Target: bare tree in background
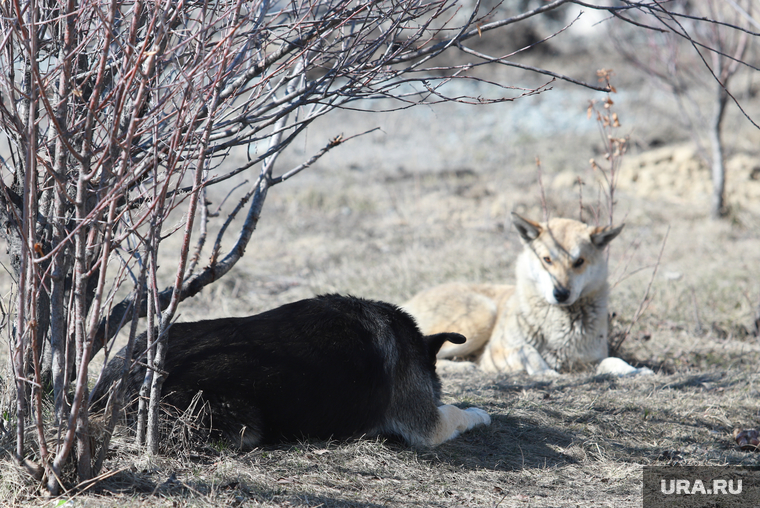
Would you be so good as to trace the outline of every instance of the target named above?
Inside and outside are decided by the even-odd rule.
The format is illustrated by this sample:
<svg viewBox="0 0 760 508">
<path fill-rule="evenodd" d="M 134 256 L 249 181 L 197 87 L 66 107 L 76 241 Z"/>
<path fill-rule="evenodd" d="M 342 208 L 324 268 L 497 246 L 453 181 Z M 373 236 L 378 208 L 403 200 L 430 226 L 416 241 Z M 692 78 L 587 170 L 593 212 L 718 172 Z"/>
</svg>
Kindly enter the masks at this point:
<svg viewBox="0 0 760 508">
<path fill-rule="evenodd" d="M 55 493 L 61 487 L 63 467 L 74 457 L 79 483 L 91 481 L 101 469 L 123 395 L 122 384 L 112 388 L 106 411 L 104 436 L 92 450 L 88 393 L 88 363 L 101 348 L 109 356 L 117 332 L 127 328 L 130 354 L 140 320 L 145 317 L 150 347 L 141 358 L 149 367 L 142 394 L 138 438 L 152 454 L 158 450 L 157 418 L 166 348 L 165 334 L 181 302 L 225 275 L 245 253 L 270 188 L 290 178 L 351 137 L 330 132 L 323 149 L 296 167 L 275 171 L 277 157 L 316 119 L 338 108 L 349 108 L 358 101 L 393 98 L 393 108 L 452 101 L 479 104 L 498 102 L 540 92 L 546 87 L 522 90 L 491 82 L 492 97 L 448 95 L 451 80 L 476 80 L 469 72 L 478 65 L 510 65 L 606 92 L 605 86 L 587 85 L 553 72 L 516 63 L 506 56 L 489 56 L 468 47 L 467 42 L 494 31 L 505 36 L 522 23 L 576 1 L 556 0 L 507 18 L 450 0 L 273 2 L 269 0 L 200 2 L 32 1 L 0 3 L 0 115 L 10 154 L 3 162 L 0 214 L 15 284 L 15 311 L 8 335 L 15 392 L 15 452 L 18 460 Z M 211 210 L 205 192 L 244 173 L 250 180 L 246 188 L 236 188 L 224 210 Z M 175 266 L 157 266 L 162 243 L 171 235 L 181 236 Z M 433 58 L 451 50 L 463 53 L 473 63 L 443 66 Z M 246 148 L 250 161 L 237 168 L 222 164 L 232 149 Z M 162 289 L 158 282 L 169 270 L 174 283 Z M 640 4 L 623 4 L 615 13 L 641 8 Z M 44 406 L 52 400 L 52 415 Z"/>
<path fill-rule="evenodd" d="M 716 219 L 726 215 L 725 194 L 725 147 L 723 137 L 723 124 L 727 107 L 732 96 L 731 90 L 732 80 L 740 70 L 748 68 L 745 58 L 760 30 L 760 23 L 753 18 L 752 0 L 706 0 L 699 2 L 678 1 L 669 4 L 670 12 L 658 12 L 655 23 L 651 23 L 645 44 L 633 42 L 626 38 L 614 38 L 617 47 L 628 60 L 644 71 L 672 93 L 679 106 L 683 121 L 690 131 L 699 151 L 710 167 L 713 190 L 710 213 Z M 700 104 L 697 94 L 709 89 L 709 105 Z M 644 13 L 640 11 L 636 17 L 640 20 Z"/>
</svg>

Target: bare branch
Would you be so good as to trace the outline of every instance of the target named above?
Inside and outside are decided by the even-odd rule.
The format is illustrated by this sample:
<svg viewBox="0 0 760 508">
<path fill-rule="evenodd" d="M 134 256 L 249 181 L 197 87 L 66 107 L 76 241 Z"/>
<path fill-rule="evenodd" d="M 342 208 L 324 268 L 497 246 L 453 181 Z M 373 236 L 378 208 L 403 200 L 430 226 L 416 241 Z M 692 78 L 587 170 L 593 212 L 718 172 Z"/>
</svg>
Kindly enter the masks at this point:
<svg viewBox="0 0 760 508">
<path fill-rule="evenodd" d="M 608 82 L 590 84 L 555 71 L 512 61 L 513 53 L 495 57 L 467 45 L 478 37 L 505 37 L 525 23 L 574 3 L 617 16 L 645 28 L 663 30 L 687 41 L 697 51 L 720 56 L 724 63 L 706 65 L 724 86 L 726 72 L 746 64 L 743 53 L 706 43 L 680 25 L 700 23 L 755 37 L 742 21 L 732 26 L 729 19 L 702 19 L 670 10 L 664 3 L 625 1 L 612 7 L 571 0 L 555 0 L 506 15 L 498 6 L 484 13 L 478 1 L 468 7 L 454 0 L 415 2 L 332 0 L 282 4 L 270 0 L 161 3 L 117 1 L 3 2 L 0 31 L 0 125 L 10 148 L 0 167 L 0 232 L 10 249 L 9 269 L 17 284 L 14 324 L 8 333 L 15 386 L 16 455 L 22 464 L 32 445 L 46 467 L 49 492 L 57 492 L 62 469 L 76 449 L 79 482 L 87 486 L 103 464 L 103 448 L 89 451 L 89 360 L 112 339 L 130 322 L 130 344 L 135 345 L 137 320 L 146 317 L 149 367 L 145 387 L 152 387 L 153 409 L 161 390 L 161 362 L 168 346 L 163 340 L 181 302 L 228 274 L 248 249 L 270 189 L 315 165 L 324 155 L 360 134 L 339 130 L 323 134 L 322 148 L 275 175 L 277 158 L 317 120 L 337 110 L 393 111 L 451 102 L 481 106 L 512 101 L 549 91 L 557 79 L 598 91 L 613 91 Z M 506 66 L 549 77 L 539 86 L 521 86 L 481 76 L 484 66 Z M 54 412 L 46 422 L 42 385 L 53 384 Z M 217 212 L 210 213 L 206 199 L 217 191 L 225 196 Z M 453 53 L 474 62 L 451 64 L 435 57 Z M 111 426 L 121 400 L 116 391 L 108 408 Z M 37 443 L 26 442 L 23 430 L 36 424 Z M 565 36 L 573 21 L 536 44 Z M 231 164 L 240 147 L 248 153 L 246 162 Z M 462 92 L 461 82 L 478 83 L 478 92 Z M 182 245 L 173 253 L 165 241 L 174 235 Z M 49 367 L 42 360 L 44 347 L 53 352 Z M 158 284 L 167 277 L 175 282 L 163 290 Z M 159 250 L 172 261 L 159 266 Z M 535 43 L 517 51 L 527 57 Z M 148 441 L 156 450 L 156 432 Z M 217 230 L 213 245 L 206 237 Z"/>
</svg>

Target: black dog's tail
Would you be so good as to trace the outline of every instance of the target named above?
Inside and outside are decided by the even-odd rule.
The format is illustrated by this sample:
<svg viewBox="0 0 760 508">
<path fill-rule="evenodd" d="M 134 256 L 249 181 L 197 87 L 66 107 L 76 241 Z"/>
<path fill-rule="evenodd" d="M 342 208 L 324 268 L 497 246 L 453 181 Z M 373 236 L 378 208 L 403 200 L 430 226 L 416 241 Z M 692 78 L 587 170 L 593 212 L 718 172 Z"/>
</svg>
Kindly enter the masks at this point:
<svg viewBox="0 0 760 508">
<path fill-rule="evenodd" d="M 450 332 L 446 332 L 425 336 L 425 342 L 428 350 L 428 354 L 434 357 L 437 355 L 440 349 L 445 342 L 451 342 L 455 344 L 462 344 L 466 342 L 466 337 L 458 333 Z"/>
</svg>

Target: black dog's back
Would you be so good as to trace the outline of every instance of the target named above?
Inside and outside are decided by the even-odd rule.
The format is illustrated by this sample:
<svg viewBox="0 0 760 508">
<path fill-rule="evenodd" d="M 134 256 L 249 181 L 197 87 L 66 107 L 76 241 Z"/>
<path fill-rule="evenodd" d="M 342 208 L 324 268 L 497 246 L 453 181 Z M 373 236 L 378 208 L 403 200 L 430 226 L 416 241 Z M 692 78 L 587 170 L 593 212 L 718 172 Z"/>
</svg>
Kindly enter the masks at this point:
<svg viewBox="0 0 760 508">
<path fill-rule="evenodd" d="M 167 375 L 163 387 L 164 401 L 181 409 L 186 409 L 199 390 L 211 413 L 210 425 L 237 445 L 248 447 L 264 442 L 312 437 L 327 439 L 381 433 L 399 434 L 411 441 L 407 428 L 417 426 L 422 434 L 431 432 L 437 421 L 440 385 L 435 369 L 435 356 L 444 340 L 464 341 L 463 337 L 453 334 L 423 337 L 411 316 L 389 304 L 335 295 L 326 295 L 289 304 L 255 316 L 173 324 L 169 331 L 169 348 L 165 368 Z M 108 367 L 104 378 L 93 391 L 93 400 L 103 397 L 123 362 L 117 358 Z M 131 376 L 130 395 L 135 395 L 145 368 Z M 145 349 L 144 335 L 135 347 L 138 353 Z"/>
</svg>

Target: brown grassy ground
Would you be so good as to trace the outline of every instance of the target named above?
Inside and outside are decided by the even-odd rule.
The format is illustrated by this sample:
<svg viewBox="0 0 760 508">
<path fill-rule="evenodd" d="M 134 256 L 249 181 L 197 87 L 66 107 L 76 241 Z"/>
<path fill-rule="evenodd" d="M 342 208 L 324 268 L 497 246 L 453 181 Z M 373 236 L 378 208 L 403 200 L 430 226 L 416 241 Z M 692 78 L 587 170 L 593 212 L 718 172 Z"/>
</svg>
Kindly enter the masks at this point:
<svg viewBox="0 0 760 508">
<path fill-rule="evenodd" d="M 633 327 L 621 355 L 633 363 L 652 367 L 656 375 L 629 379 L 598 378 L 582 372 L 543 382 L 525 377 L 446 373 L 443 377 L 446 402 L 483 407 L 494 422 L 432 450 L 415 450 L 384 440 L 297 443 L 238 454 L 217 446 L 181 451 L 178 455 L 145 458 L 133 450 L 127 437 L 118 438 L 106 469 L 110 477 L 89 493 L 66 496 L 76 506 L 641 506 L 641 466 L 679 463 L 691 465 L 756 464 L 757 456 L 736 450 L 731 435 L 733 428 L 758 426 L 759 340 L 747 334 L 760 293 L 756 267 L 760 264 L 760 223 L 756 203 L 733 199 L 729 220 L 710 222 L 704 194 L 690 193 L 687 198 L 661 193 L 653 200 L 631 186 L 619 193 L 615 216 L 627 226 L 610 253 L 616 331 L 627 327 L 643 295 L 667 231 L 669 235 L 646 313 Z M 280 161 L 284 169 L 335 135 L 380 125 L 384 130 L 339 149 L 307 173 L 273 190 L 247 256 L 231 275 L 181 307 L 181 320 L 249 314 L 319 293 L 338 292 L 401 303 L 421 288 L 446 280 L 511 281 L 519 242 L 509 223 L 510 210 L 540 219 L 541 207 L 533 157 L 541 156 L 549 209 L 553 215 L 579 216 L 577 191 L 568 185 L 568 170 L 591 182 L 586 161 L 599 153 L 598 133 L 585 115 L 587 100 L 601 96 L 562 86 L 550 94 L 488 109 L 449 107 L 418 109 L 411 114 L 373 115 L 335 114 Z M 633 157 L 652 143 L 677 144 L 689 137 L 673 123 L 665 101 L 633 76 L 616 99 L 626 132 L 632 132 Z M 41 504 L 28 481 L 5 460 L 1 474 L 0 497 L 6 504 Z M 758 159 L 759 136 L 732 116 L 730 150 Z M 585 195 L 596 196 L 589 182 Z M 759 184 L 747 178 L 745 186 Z"/>
</svg>

